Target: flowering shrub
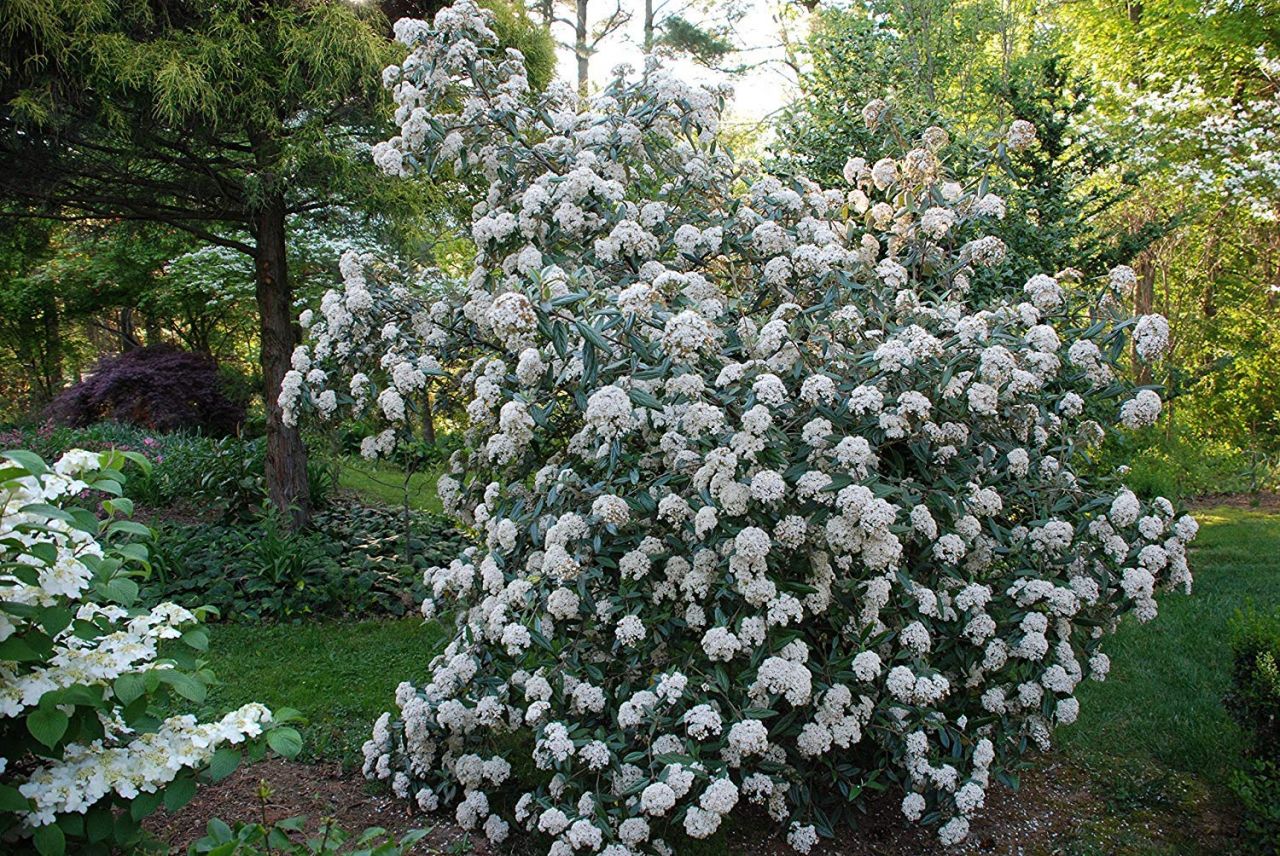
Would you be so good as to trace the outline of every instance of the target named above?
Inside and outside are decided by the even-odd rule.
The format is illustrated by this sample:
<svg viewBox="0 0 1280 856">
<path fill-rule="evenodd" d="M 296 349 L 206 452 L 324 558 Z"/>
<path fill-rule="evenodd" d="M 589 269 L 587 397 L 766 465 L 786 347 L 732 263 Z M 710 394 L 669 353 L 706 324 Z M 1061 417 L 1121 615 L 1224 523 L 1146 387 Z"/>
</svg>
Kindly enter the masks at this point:
<svg viewBox="0 0 1280 856">
<path fill-rule="evenodd" d="M 388 269 L 351 254 L 343 260 L 344 288 L 326 296 L 281 402 L 292 412 L 380 414 L 388 428 L 369 440 L 371 454 L 390 452 L 407 418 L 404 392 L 456 381 L 470 399 L 467 441 L 438 484 L 445 509 L 482 533 L 484 544 L 429 572 L 424 614 L 451 613 L 458 629 L 424 687 L 404 683 L 365 748 L 366 770 L 427 811 L 455 802 L 457 822 L 500 842 L 513 824 L 550 839 L 550 854 L 668 852 L 670 835 L 706 838 L 744 801 L 764 806 L 800 852 L 851 819 L 863 789 L 901 787 L 906 818 L 936 825 L 944 842 L 961 841 L 993 778 L 1078 715 L 1077 684 L 1108 673 L 1102 641 L 1125 613 L 1154 618 L 1157 589 L 1191 585 L 1185 549 L 1197 526 L 1162 499 L 1148 506 L 1086 464 L 1111 425 L 1149 426 L 1162 409 L 1156 390 L 1130 388 L 1116 369 L 1134 336 L 1141 359 L 1158 359 L 1168 334 L 1162 318 L 1123 319 L 1117 307 L 1136 279 L 1127 267 L 1096 278 L 1071 270 L 1012 284 L 1000 279 L 1004 247 L 996 237 L 953 241 L 956 229 L 1006 214 L 982 181 L 946 175 L 946 133 L 931 128 L 898 159 L 850 160 L 842 190 L 774 179 L 734 160 L 715 139 L 722 95 L 651 72 L 638 84 L 621 76 L 584 110 L 563 87 L 532 96 L 518 55 L 493 56 L 485 15 L 463 0 L 428 24 L 401 20 L 395 30 L 413 51 L 384 77 L 395 92 L 402 132 L 373 154 L 390 174 L 422 169 L 489 182 L 472 218 L 477 265 L 456 299 L 421 300 Z M 525 741 L 535 774 L 513 782 L 509 748 Z M 894 132 L 889 106 L 875 102 L 864 113 L 869 128 Z M 1003 284 L 1001 299 L 977 306 L 966 296 L 979 285 Z M 1020 123 L 1005 145 L 1035 145 L 1034 128 Z"/>
<path fill-rule="evenodd" d="M 148 552 L 133 536 L 148 534 L 145 527 L 117 517 L 131 508 L 120 496 L 122 454 L 72 450 L 49 469 L 39 457 L 25 452 L 7 452 L 0 479 L 3 514 L 0 526 L 0 738 L 0 834 L 7 848 L 34 846 L 41 854 L 106 853 L 110 847 L 132 845 L 142 836 L 137 822 L 161 803 L 174 810 L 194 794 L 197 772 L 216 778 L 232 772 L 243 744 L 259 757 L 268 744 L 284 753 L 297 752 L 298 734 L 262 705 L 249 704 L 213 723 L 199 723 L 192 715 L 160 718 L 158 705 L 173 693 L 192 702 L 202 702 L 210 676 L 199 668 L 191 652 L 204 649 L 207 639 L 192 612 L 167 602 L 146 611 L 132 607 L 139 590 L 133 578 Z M 107 520 L 74 506 L 75 498 L 88 490 L 116 496 L 103 502 Z"/>
<path fill-rule="evenodd" d="M 155 345 L 102 359 L 84 380 L 61 393 L 48 407 L 48 417 L 63 424 L 80 427 L 103 421 L 116 421 L 158 431 L 194 428 L 215 435 L 232 434 L 244 420 L 244 405 L 233 401 L 225 394 L 217 366 L 207 356 L 183 351 L 167 345 Z"/>
<path fill-rule="evenodd" d="M 1277 194 L 1280 189 L 1280 158 L 1275 154 L 1280 146 L 1280 58 L 1272 56 L 1264 42 L 1256 48 L 1245 78 L 1256 81 L 1256 91 L 1234 90 L 1225 94 L 1213 94 L 1213 83 L 1193 74 L 1172 84 L 1145 90 L 1132 83 L 1125 86 L 1112 83 L 1113 94 L 1128 107 L 1115 132 L 1132 143 L 1130 158 L 1135 167 L 1148 169 L 1160 166 L 1171 168 L 1173 181 L 1200 195 L 1228 199 L 1262 221 L 1275 223 L 1280 217 Z"/>
</svg>

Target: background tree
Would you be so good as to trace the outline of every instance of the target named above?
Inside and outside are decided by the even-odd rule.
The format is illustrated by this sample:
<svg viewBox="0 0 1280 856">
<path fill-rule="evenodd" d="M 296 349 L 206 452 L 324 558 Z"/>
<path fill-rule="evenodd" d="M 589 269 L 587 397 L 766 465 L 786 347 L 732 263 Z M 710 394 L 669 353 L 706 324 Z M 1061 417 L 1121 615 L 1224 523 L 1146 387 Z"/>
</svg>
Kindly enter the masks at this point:
<svg viewBox="0 0 1280 856">
<path fill-rule="evenodd" d="M 308 516 L 305 450 L 298 432 L 281 421 L 276 399 L 296 338 L 291 320 L 293 296 L 287 249 L 290 218 L 317 216 L 348 199 L 361 198 L 373 209 L 387 209 L 402 197 L 376 177 L 361 149 L 382 117 L 381 68 L 399 53 L 388 37 L 388 19 L 378 8 L 332 0 L 232 0 L 218 4 L 161 0 L 4 0 L 2 33 L 4 79 L 0 87 L 0 188 L 9 215 L 28 216 L 35 212 L 66 219 L 117 218 L 166 224 L 209 244 L 240 252 L 253 261 L 263 399 L 267 418 L 267 470 L 271 500 L 301 523 Z M 437 3 L 388 4 L 396 14 L 430 15 Z"/>
</svg>

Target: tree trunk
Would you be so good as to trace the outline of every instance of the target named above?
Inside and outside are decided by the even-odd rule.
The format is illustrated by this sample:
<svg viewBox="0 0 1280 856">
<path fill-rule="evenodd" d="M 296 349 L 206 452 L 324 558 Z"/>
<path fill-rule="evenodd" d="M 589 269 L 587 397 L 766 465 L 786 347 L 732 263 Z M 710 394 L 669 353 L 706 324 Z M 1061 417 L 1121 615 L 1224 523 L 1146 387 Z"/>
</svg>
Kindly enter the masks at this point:
<svg viewBox="0 0 1280 856">
<path fill-rule="evenodd" d="M 63 347 L 59 307 L 53 293 L 45 293 L 42 314 L 45 343 L 43 365 L 42 392 L 46 401 L 51 399 L 61 390 L 63 367 Z"/>
<path fill-rule="evenodd" d="M 434 445 L 436 441 L 436 434 L 434 426 L 432 403 L 429 389 L 424 391 L 422 420 L 423 422 L 423 438 L 426 443 Z"/>
<path fill-rule="evenodd" d="M 252 216 L 256 241 L 255 279 L 260 328 L 260 359 L 266 417 L 266 481 L 271 502 L 281 513 L 287 513 L 294 529 L 304 526 L 310 517 L 310 502 L 305 450 L 298 427 L 285 425 L 278 401 L 283 377 L 290 368 L 295 339 L 292 315 L 292 293 L 288 276 L 285 237 L 284 200 L 278 194 Z"/>
<path fill-rule="evenodd" d="M 589 48 L 587 43 L 588 33 L 588 0 L 576 0 L 575 43 L 575 52 L 577 64 L 578 91 L 580 96 L 584 98 L 589 95 Z"/>
<path fill-rule="evenodd" d="M 647 58 L 652 52 L 654 43 L 655 28 L 653 0 L 645 0 L 643 28 L 643 52 Z"/>
<path fill-rule="evenodd" d="M 119 328 L 120 348 L 121 352 L 127 352 L 141 347 L 141 343 L 136 336 L 133 311 L 132 307 L 125 306 L 119 309 Z"/>
</svg>

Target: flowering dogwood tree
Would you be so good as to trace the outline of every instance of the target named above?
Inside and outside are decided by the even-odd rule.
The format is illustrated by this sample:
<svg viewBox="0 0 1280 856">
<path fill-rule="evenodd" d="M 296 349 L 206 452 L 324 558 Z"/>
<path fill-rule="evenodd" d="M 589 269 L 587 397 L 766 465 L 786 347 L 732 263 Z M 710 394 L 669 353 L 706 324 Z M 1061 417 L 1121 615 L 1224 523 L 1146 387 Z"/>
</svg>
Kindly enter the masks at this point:
<svg viewBox="0 0 1280 856">
<path fill-rule="evenodd" d="M 197 669 L 192 653 L 208 644 L 194 613 L 169 602 L 145 610 L 133 606 L 139 591 L 133 577 L 148 555 L 143 544 L 126 540 L 147 530 L 121 517 L 131 506 L 120 494 L 122 454 L 72 450 L 51 467 L 29 452 L 6 452 L 0 471 L 0 724 L 0 838 L 6 850 L 33 845 L 42 856 L 60 856 L 62 852 L 101 853 L 136 844 L 142 835 L 138 822 L 162 803 L 174 810 L 195 794 L 197 773 L 216 780 L 234 770 L 243 748 L 260 757 L 268 745 L 285 754 L 297 753 L 298 732 L 283 725 L 293 714 L 275 716 L 261 704 L 248 704 L 215 722 L 201 723 L 188 714 L 160 719 L 156 703 L 172 692 L 190 701 L 203 701 L 209 674 Z M 83 492 L 106 493 L 106 521 L 75 505 Z M 162 658 L 160 648 L 168 640 L 170 649 Z"/>
<path fill-rule="evenodd" d="M 484 178 L 489 188 L 474 210 L 475 269 L 454 300 L 420 301 L 357 255 L 344 259 L 345 288 L 327 296 L 285 389 L 289 413 L 377 410 L 388 429 L 369 442 L 393 449 L 406 393 L 435 378 L 460 385 L 469 398 L 467 440 L 438 484 L 445 509 L 479 533 L 481 543 L 429 574 L 424 615 L 451 615 L 458 629 L 422 687 L 404 683 L 365 747 L 366 770 L 427 811 L 454 804 L 458 822 L 500 842 L 514 824 L 550 839 L 550 854 L 670 852 L 671 836 L 709 837 L 740 803 L 763 805 L 801 852 L 854 816 L 860 793 L 897 786 L 907 819 L 939 825 L 943 842 L 961 841 L 990 784 L 1028 747 L 1048 748 L 1053 727 L 1076 720 L 1078 683 L 1107 676 L 1103 640 L 1125 613 L 1154 618 L 1157 589 L 1191 585 L 1185 549 L 1197 526 L 1162 499 L 1147 507 L 1090 463 L 1110 426 L 1149 426 L 1162 408 L 1156 391 L 1129 387 L 1116 367 L 1133 341 L 1142 360 L 1158 359 L 1168 337 L 1163 318 L 1124 319 L 1120 294 L 1136 281 L 1127 267 L 1094 278 L 1073 270 L 1004 283 L 999 239 L 953 240 L 956 230 L 1006 214 L 982 182 L 947 175 L 945 133 L 932 128 L 897 159 L 849 160 L 844 189 L 777 180 L 733 159 L 715 138 L 723 92 L 686 85 L 652 70 L 637 83 L 621 75 L 584 109 L 563 87 L 531 94 L 518 54 L 495 55 L 485 13 L 463 0 L 426 23 L 401 20 L 396 33 L 413 51 L 384 77 L 397 96 L 401 134 L 373 151 L 384 170 Z M 893 133 L 891 108 L 877 101 L 864 112 L 869 127 Z M 1034 127 L 1018 122 L 1002 146 L 1035 145 Z M 527 753 L 533 773 L 514 775 L 511 752 Z"/>
</svg>

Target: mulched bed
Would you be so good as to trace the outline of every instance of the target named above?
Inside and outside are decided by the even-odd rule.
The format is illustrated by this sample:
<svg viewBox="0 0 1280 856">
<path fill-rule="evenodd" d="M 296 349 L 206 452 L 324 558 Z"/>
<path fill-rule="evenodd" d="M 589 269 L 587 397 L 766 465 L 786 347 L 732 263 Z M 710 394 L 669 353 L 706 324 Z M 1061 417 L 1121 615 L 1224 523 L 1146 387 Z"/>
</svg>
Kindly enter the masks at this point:
<svg viewBox="0 0 1280 856">
<path fill-rule="evenodd" d="M 301 815 L 306 816 L 308 833 L 316 832 L 323 819 L 331 818 L 350 835 L 371 827 L 383 827 L 396 839 L 410 830 L 431 827 L 433 832 L 413 852 L 426 854 L 447 852 L 466 834 L 451 823 L 442 823 L 443 815 L 428 817 L 411 813 L 407 803 L 379 790 L 354 771 L 344 773 L 340 764 L 327 763 L 309 764 L 274 759 L 238 769 L 235 773 L 215 785 L 204 786 L 189 804 L 173 815 L 161 809 L 146 822 L 147 830 L 170 845 L 171 853 L 185 854 L 190 844 L 205 835 L 208 821 L 216 817 L 234 826 L 236 822 L 277 821 Z M 476 847 L 469 852 L 482 856 L 491 852 L 472 836 Z M 264 782 L 270 794 L 264 805 L 259 793 Z"/>
<path fill-rule="evenodd" d="M 228 822 L 260 820 L 264 812 L 269 822 L 304 814 L 312 831 L 324 817 L 332 817 L 349 832 L 379 825 L 397 836 L 414 828 L 431 827 L 433 832 L 415 851 L 426 854 L 449 852 L 467 835 L 444 814 L 425 816 L 412 814 L 406 803 L 378 790 L 353 771 L 344 773 L 337 764 L 309 764 L 272 760 L 241 769 L 217 785 L 204 787 L 190 804 L 173 816 L 161 811 L 148 821 L 148 828 L 177 853 L 185 853 L 189 844 L 204 835 L 207 821 L 215 816 Z M 994 854 L 998 856 L 1052 852 L 1052 842 L 1068 833 L 1082 817 L 1099 810 L 1079 771 L 1052 759 L 1025 774 L 1017 795 L 997 784 L 988 794 L 986 809 L 974 823 L 969 839 L 962 847 L 946 850 L 937 843 L 933 830 L 902 822 L 895 799 L 874 801 L 858 829 L 832 842 L 824 841 L 813 850 L 814 856 L 933 856 L 937 854 Z M 744 856 L 782 856 L 795 853 L 765 818 L 746 816 L 734 823 L 726 842 L 734 853 Z M 491 854 L 480 836 L 471 836 L 472 854 Z M 264 809 L 258 795 L 261 781 L 271 790 Z M 541 848 L 516 846 L 517 852 L 541 852 Z"/>
<path fill-rule="evenodd" d="M 1237 509 L 1255 511 L 1271 514 L 1280 513 L 1280 493 L 1268 492 L 1261 492 L 1256 494 L 1224 494 L 1208 495 L 1195 498 L 1188 503 L 1192 510 L 1208 510 L 1213 508 L 1226 506 Z"/>
</svg>

